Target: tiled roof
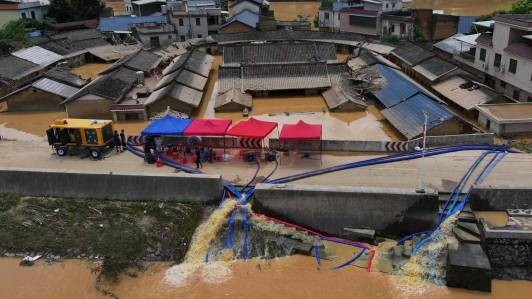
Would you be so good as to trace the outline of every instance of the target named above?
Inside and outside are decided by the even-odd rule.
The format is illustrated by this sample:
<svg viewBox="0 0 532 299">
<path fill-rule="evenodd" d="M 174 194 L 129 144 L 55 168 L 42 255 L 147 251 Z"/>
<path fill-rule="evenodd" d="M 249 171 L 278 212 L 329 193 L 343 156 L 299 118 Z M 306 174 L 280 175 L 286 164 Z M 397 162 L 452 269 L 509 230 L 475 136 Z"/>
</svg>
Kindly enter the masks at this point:
<svg viewBox="0 0 532 299">
<path fill-rule="evenodd" d="M 435 56 L 435 54 L 416 45 L 412 43 L 408 43 L 392 51 L 392 55 L 398 58 L 406 63 L 411 66 L 414 66 L 431 57 Z"/>
<path fill-rule="evenodd" d="M 39 65 L 23 59 L 10 55 L 0 57 L 0 78 L 12 80 L 17 80 L 26 76 L 41 69 Z"/>
<path fill-rule="evenodd" d="M 223 47 L 223 61 L 224 65 L 256 64 L 269 63 L 287 63 L 336 60 L 336 46 L 332 44 L 311 42 L 305 42 L 301 43 L 283 43 L 253 44 L 238 46 Z"/>
</svg>

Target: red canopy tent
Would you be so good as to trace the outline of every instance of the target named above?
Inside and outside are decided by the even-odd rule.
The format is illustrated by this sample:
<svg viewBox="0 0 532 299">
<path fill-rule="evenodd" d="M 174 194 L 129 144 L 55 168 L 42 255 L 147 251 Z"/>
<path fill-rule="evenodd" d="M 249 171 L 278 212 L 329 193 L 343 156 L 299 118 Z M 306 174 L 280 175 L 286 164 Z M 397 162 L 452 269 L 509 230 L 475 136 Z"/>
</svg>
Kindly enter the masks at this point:
<svg viewBox="0 0 532 299">
<path fill-rule="evenodd" d="M 219 119 L 194 119 L 191 124 L 187 127 L 183 133 L 184 136 L 224 136 L 227 130 L 232 122 L 231 120 Z"/>
<path fill-rule="evenodd" d="M 227 135 L 232 136 L 246 138 L 263 139 L 269 135 L 277 126 L 276 122 L 263 121 L 251 118 L 247 120 L 241 121 L 227 131 Z"/>
<path fill-rule="evenodd" d="M 320 160 L 321 162 L 322 142 L 321 143 L 322 136 L 322 124 L 309 124 L 301 120 L 294 124 L 284 124 L 279 137 L 279 141 L 309 141 L 320 140 Z"/>
<path fill-rule="evenodd" d="M 308 140 L 321 140 L 322 134 L 322 124 L 309 124 L 301 120 L 294 124 L 285 124 L 282 129 L 278 140 L 285 141 Z"/>
</svg>

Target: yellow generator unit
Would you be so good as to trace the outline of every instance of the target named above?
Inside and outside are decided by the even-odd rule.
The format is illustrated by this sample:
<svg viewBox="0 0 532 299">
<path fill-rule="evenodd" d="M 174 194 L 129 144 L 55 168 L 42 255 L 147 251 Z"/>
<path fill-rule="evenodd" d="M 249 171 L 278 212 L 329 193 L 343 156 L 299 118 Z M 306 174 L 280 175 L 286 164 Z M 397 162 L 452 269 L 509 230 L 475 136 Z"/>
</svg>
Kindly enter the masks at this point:
<svg viewBox="0 0 532 299">
<path fill-rule="evenodd" d="M 49 129 L 46 131 L 49 143 L 54 149 L 58 156 L 65 156 L 70 151 L 87 151 L 92 159 L 99 159 L 104 151 L 113 145 L 113 124 L 111 120 L 78 119 L 66 118 L 64 119 L 57 119 L 51 124 Z"/>
</svg>

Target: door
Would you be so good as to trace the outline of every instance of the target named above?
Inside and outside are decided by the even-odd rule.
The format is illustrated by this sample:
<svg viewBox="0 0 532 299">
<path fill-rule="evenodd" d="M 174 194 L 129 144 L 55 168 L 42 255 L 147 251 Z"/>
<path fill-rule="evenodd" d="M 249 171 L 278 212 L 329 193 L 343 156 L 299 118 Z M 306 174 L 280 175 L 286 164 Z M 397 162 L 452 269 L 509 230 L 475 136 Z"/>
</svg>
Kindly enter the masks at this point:
<svg viewBox="0 0 532 299">
<path fill-rule="evenodd" d="M 406 30 L 406 24 L 404 23 L 400 23 L 400 36 L 401 38 L 405 38 Z"/>
</svg>

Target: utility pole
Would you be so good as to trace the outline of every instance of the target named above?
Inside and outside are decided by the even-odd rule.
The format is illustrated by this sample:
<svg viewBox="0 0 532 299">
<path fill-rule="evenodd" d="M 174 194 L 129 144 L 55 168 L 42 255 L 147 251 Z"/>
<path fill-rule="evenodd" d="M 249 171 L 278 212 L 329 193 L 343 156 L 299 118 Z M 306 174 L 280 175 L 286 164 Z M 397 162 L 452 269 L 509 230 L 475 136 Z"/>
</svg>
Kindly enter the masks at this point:
<svg viewBox="0 0 532 299">
<path fill-rule="evenodd" d="M 421 165 L 419 173 L 419 182 L 418 189 L 416 189 L 416 193 L 425 193 L 425 185 L 424 181 L 425 169 L 425 162 L 426 142 L 426 138 L 428 119 L 428 115 L 426 111 L 423 111 L 424 116 L 423 135 L 423 142 L 421 150 Z M 415 149 L 419 150 L 419 147 Z"/>
</svg>

